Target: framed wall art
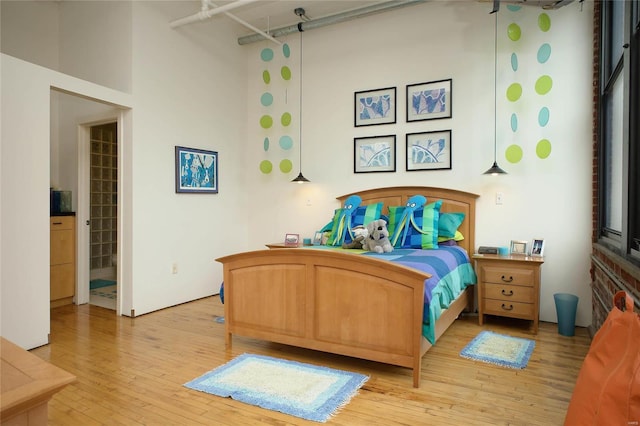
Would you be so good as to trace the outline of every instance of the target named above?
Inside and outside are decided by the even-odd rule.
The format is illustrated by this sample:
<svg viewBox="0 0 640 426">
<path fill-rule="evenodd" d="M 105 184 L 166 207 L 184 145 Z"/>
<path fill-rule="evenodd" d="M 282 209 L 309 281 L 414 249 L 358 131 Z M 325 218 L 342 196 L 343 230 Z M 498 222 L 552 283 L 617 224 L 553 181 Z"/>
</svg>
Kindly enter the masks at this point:
<svg viewBox="0 0 640 426">
<path fill-rule="evenodd" d="M 176 193 L 218 193 L 218 152 L 177 146 L 175 148 L 175 161 Z"/>
<path fill-rule="evenodd" d="M 385 136 L 378 136 L 354 138 L 354 173 L 383 172 L 395 172 L 396 166 L 396 135 L 387 135 Z"/>
<path fill-rule="evenodd" d="M 379 89 L 359 92 L 355 92 L 354 99 L 354 123 L 355 127 L 384 124 L 391 124 L 396 122 L 396 87 L 391 87 Z"/>
<path fill-rule="evenodd" d="M 451 147 L 452 142 L 451 137 L 451 130 L 411 133 L 406 135 L 406 171 L 431 170 L 443 170 L 452 168 Z"/>
<path fill-rule="evenodd" d="M 407 122 L 447 118 L 452 118 L 452 79 L 442 80 L 415 84 L 406 86 L 406 99 L 407 105 L 406 112 L 407 116 L 406 118 Z"/>
</svg>

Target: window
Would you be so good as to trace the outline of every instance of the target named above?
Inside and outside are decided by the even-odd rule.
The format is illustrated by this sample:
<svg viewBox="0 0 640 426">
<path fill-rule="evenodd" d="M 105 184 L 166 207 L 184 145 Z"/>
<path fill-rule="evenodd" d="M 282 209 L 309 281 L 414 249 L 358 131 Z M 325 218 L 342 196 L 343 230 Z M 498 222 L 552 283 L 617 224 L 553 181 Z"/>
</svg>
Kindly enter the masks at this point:
<svg viewBox="0 0 640 426">
<path fill-rule="evenodd" d="M 606 243 L 624 257 L 640 262 L 640 170 L 640 124 L 638 118 L 640 114 L 640 0 L 624 1 L 625 0 L 601 1 L 601 43 L 600 58 L 601 62 L 600 83 L 600 144 L 599 217 L 598 221 L 600 240 Z"/>
</svg>

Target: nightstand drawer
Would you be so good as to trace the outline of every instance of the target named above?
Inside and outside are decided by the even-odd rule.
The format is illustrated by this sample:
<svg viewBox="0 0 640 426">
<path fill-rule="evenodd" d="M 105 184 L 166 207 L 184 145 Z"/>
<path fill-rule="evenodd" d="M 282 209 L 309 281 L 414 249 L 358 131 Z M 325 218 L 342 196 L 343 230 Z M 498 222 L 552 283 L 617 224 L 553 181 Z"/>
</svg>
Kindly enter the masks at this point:
<svg viewBox="0 0 640 426">
<path fill-rule="evenodd" d="M 484 314 L 515 317 L 518 318 L 532 318 L 534 315 L 534 305 L 530 303 L 513 302 L 509 301 L 488 299 L 484 299 L 482 302 L 484 305 Z"/>
<path fill-rule="evenodd" d="M 501 284 L 494 284 L 488 283 L 484 285 L 484 298 L 500 300 L 509 302 L 511 301 L 518 302 L 531 303 L 535 300 L 534 289 L 533 287 Z"/>
<path fill-rule="evenodd" d="M 490 266 L 483 266 L 481 269 L 481 280 L 488 283 L 506 284 L 524 286 L 534 286 L 534 270 L 531 268 L 506 268 Z"/>
</svg>

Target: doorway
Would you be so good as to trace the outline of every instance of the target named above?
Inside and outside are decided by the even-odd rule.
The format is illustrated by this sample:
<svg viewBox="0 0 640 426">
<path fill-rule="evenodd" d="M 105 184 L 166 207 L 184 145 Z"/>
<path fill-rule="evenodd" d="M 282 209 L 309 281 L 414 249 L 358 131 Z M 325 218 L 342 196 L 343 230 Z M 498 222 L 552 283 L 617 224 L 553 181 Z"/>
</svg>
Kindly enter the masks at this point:
<svg viewBox="0 0 640 426">
<path fill-rule="evenodd" d="M 90 203 L 89 209 L 90 217 L 89 260 L 90 264 L 89 303 L 109 309 L 116 310 L 117 300 L 117 245 L 118 226 L 117 222 L 118 200 L 118 133 L 117 122 L 110 122 L 91 126 L 89 130 L 90 139 L 89 144 L 90 171 L 89 175 Z"/>
</svg>

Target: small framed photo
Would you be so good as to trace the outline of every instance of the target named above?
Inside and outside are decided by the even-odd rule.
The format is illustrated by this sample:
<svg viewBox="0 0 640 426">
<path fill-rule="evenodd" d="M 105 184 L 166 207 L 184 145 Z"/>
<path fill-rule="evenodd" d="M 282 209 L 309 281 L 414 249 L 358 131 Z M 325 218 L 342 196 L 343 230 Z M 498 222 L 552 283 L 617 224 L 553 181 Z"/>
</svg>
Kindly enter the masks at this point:
<svg viewBox="0 0 640 426">
<path fill-rule="evenodd" d="M 544 250 L 544 240 L 542 239 L 533 239 L 531 247 L 531 255 L 534 256 L 543 256 Z"/>
<path fill-rule="evenodd" d="M 452 168 L 451 150 L 451 130 L 446 130 L 442 131 L 437 131 L 406 134 L 406 171 L 429 170 L 440 170 Z"/>
<path fill-rule="evenodd" d="M 395 172 L 396 168 L 396 135 L 387 135 L 385 136 L 378 136 L 354 138 L 354 173 L 385 172 Z"/>
<path fill-rule="evenodd" d="M 355 127 L 384 124 L 392 124 L 396 122 L 396 87 L 389 87 L 380 89 L 357 92 L 354 95 L 354 123 Z"/>
<path fill-rule="evenodd" d="M 284 245 L 288 247 L 298 247 L 299 245 L 299 234 L 286 234 L 285 237 Z"/>
<path fill-rule="evenodd" d="M 318 231 L 316 231 L 314 237 L 312 241 L 312 245 L 316 246 L 322 244 L 322 232 Z"/>
<path fill-rule="evenodd" d="M 176 193 L 218 193 L 218 152 L 177 146 L 175 148 L 175 171 Z"/>
<path fill-rule="evenodd" d="M 527 252 L 528 241 L 511 240 L 510 249 L 510 254 L 513 255 L 527 255 L 528 251 Z"/>
<path fill-rule="evenodd" d="M 419 121 L 435 119 L 452 118 L 452 79 L 443 80 L 415 84 L 406 86 L 406 96 L 407 106 L 406 111 L 407 117 L 407 122 Z"/>
</svg>

